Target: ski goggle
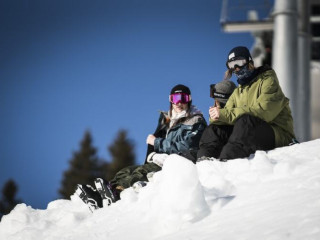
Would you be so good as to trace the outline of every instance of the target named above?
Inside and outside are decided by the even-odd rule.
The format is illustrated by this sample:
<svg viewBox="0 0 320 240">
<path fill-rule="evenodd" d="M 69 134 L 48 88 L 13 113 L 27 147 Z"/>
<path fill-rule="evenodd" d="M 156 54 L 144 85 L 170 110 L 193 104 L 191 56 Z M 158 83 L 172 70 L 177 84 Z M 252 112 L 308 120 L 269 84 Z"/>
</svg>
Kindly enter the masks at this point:
<svg viewBox="0 0 320 240">
<path fill-rule="evenodd" d="M 232 70 L 236 68 L 236 67 L 240 68 L 246 65 L 247 64 L 247 60 L 245 59 L 238 59 L 236 60 L 228 61 L 226 64 L 228 69 L 231 69 Z"/>
<path fill-rule="evenodd" d="M 175 94 L 170 94 L 169 97 L 169 101 L 174 104 L 182 103 L 183 104 L 189 103 L 191 100 L 191 95 L 184 93 L 173 93 Z"/>
</svg>

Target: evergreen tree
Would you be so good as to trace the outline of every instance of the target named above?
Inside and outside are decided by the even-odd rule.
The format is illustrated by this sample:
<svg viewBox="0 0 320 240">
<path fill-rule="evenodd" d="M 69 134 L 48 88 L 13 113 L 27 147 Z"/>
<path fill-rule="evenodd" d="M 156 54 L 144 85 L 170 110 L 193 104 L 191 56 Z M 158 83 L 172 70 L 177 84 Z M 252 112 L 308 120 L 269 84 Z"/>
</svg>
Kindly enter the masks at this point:
<svg viewBox="0 0 320 240">
<path fill-rule="evenodd" d="M 21 200 L 17 200 L 15 199 L 18 188 L 15 182 L 11 179 L 9 179 L 5 184 L 2 190 L 2 197 L 0 201 L 0 218 L 1 220 L 2 216 L 7 214 L 10 213 L 13 208 L 19 203 L 21 203 Z"/>
<path fill-rule="evenodd" d="M 125 130 L 119 130 L 119 131 L 116 138 L 114 142 L 108 149 L 112 157 L 112 161 L 110 165 L 108 170 L 107 179 L 109 180 L 114 177 L 115 174 L 120 170 L 125 167 L 136 164 L 135 163 L 134 145 L 132 141 L 133 140 L 128 139 L 127 136 L 127 131 Z"/>
<path fill-rule="evenodd" d="M 92 145 L 92 138 L 90 132 L 86 131 L 80 145 L 81 149 L 77 152 L 74 152 L 73 157 L 70 161 L 70 168 L 64 172 L 63 176 L 62 185 L 59 192 L 63 198 L 69 198 L 74 192 L 77 184 L 93 184 L 93 180 L 98 177 L 101 177 L 102 173 L 101 167 L 102 163 L 99 160 L 97 156 L 97 150 Z"/>
</svg>

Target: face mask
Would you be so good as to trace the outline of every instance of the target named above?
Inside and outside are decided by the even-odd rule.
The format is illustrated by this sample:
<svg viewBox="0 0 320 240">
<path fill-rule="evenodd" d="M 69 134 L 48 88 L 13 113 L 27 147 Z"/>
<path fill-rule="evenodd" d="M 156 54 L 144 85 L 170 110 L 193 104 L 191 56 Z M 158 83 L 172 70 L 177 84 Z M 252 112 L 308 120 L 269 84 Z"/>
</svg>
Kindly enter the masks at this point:
<svg viewBox="0 0 320 240">
<path fill-rule="evenodd" d="M 243 67 L 237 72 L 234 71 L 233 73 L 236 75 L 239 80 L 246 79 L 244 78 L 249 78 L 252 74 L 254 70 L 250 70 L 248 67 L 248 65 L 246 65 Z"/>
</svg>

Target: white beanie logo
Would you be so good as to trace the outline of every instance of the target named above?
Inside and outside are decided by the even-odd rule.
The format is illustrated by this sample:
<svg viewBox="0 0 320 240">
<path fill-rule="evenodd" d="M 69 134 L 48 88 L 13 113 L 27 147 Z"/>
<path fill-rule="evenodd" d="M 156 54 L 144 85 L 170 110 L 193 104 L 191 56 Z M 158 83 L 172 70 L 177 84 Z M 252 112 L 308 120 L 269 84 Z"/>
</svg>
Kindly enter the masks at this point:
<svg viewBox="0 0 320 240">
<path fill-rule="evenodd" d="M 235 53 L 234 52 L 229 55 L 229 60 L 235 57 Z"/>
</svg>

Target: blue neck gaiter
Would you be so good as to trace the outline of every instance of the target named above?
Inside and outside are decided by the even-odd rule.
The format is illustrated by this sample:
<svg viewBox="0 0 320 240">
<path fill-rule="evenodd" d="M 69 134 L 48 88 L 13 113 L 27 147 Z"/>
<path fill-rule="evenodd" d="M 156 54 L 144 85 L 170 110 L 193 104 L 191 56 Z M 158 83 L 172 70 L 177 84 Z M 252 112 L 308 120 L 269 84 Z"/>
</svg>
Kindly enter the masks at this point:
<svg viewBox="0 0 320 240">
<path fill-rule="evenodd" d="M 238 72 L 234 72 L 234 73 L 237 77 L 238 78 L 237 81 L 240 85 L 244 85 L 248 83 L 253 79 L 254 75 L 253 72 L 254 74 L 254 69 L 252 70 L 251 71 L 248 67 L 248 65 L 246 65 L 242 67 Z"/>
</svg>

